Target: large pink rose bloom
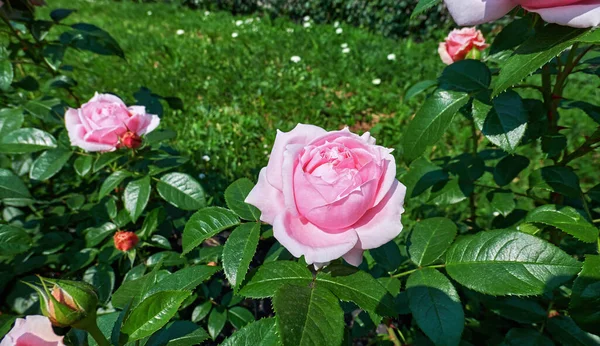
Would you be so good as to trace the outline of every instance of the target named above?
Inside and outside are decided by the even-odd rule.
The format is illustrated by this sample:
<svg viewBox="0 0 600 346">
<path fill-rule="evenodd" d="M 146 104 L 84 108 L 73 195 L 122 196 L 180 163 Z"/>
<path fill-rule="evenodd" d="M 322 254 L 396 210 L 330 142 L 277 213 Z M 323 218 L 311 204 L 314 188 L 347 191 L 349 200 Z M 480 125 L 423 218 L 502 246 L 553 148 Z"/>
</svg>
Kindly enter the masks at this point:
<svg viewBox="0 0 600 346">
<path fill-rule="evenodd" d="M 581 28 L 593 27 L 600 25 L 600 0 L 445 0 L 446 5 L 457 24 L 462 25 L 473 25 L 493 21 L 500 18 L 509 12 L 515 7 L 519 5 L 529 11 L 538 13 L 545 21 L 562 25 Z"/>
<path fill-rule="evenodd" d="M 260 209 L 262 221 L 273 225 L 274 237 L 296 257 L 304 256 L 307 263 L 319 265 L 341 257 L 351 264 L 357 266 L 362 262 L 363 250 L 376 248 L 395 238 L 402 230 L 401 217 L 406 188 L 394 178 L 396 174 L 395 158 L 390 154 L 391 150 L 377 145 L 369 133 L 359 136 L 346 130 L 328 132 L 316 126 L 299 124 L 289 133 L 278 132 L 268 165 L 261 170 L 258 182 L 245 201 Z"/>
<path fill-rule="evenodd" d="M 456 29 L 450 32 L 445 41 L 439 44 L 438 52 L 443 62 L 448 65 L 460 60 L 464 60 L 468 53 L 474 48 L 481 51 L 488 47 L 481 32 L 472 26 L 471 28 Z"/>
<path fill-rule="evenodd" d="M 20 318 L 16 319 L 15 325 L 8 333 L 0 343 L 0 346 L 26 346 L 30 345 L 41 346 L 64 346 L 63 337 L 55 334 L 50 321 L 47 317 L 35 315 L 28 316 L 24 319 Z"/>
<path fill-rule="evenodd" d="M 72 145 L 90 152 L 103 152 L 112 151 L 123 145 L 128 145 L 132 136 L 137 138 L 154 130 L 161 122 L 157 115 L 146 114 L 145 107 L 141 106 L 135 106 L 127 107 L 121 99 L 111 94 L 97 94 L 78 109 L 68 109 L 65 114 L 65 122 Z"/>
</svg>

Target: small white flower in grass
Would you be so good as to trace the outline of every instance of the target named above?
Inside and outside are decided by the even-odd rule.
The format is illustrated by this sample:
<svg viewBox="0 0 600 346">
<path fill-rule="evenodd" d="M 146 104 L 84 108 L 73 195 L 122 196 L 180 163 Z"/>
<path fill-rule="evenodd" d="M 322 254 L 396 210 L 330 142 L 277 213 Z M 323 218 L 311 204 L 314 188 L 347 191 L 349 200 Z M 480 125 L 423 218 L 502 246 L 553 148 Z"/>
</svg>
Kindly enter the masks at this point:
<svg viewBox="0 0 600 346">
<path fill-rule="evenodd" d="M 198 177 L 201 179 L 205 179 L 206 177 L 207 176 L 203 173 L 200 173 Z"/>
<path fill-rule="evenodd" d="M 339 35 L 343 33 L 343 29 L 341 28 L 337 28 L 335 32 Z"/>
<path fill-rule="evenodd" d="M 303 17 L 303 20 L 306 22 L 310 21 L 310 16 L 307 16 Z"/>
<path fill-rule="evenodd" d="M 235 23 L 236 26 L 240 26 L 245 23 L 241 20 L 237 20 Z"/>
<path fill-rule="evenodd" d="M 498 212 L 493 212 L 494 217 L 495 216 L 499 216 L 501 214 Z"/>
<path fill-rule="evenodd" d="M 343 48 L 342 51 L 343 54 L 348 54 L 350 52 L 350 48 L 346 47 L 347 48 Z"/>
<path fill-rule="evenodd" d="M 292 56 L 290 59 L 292 62 L 297 63 L 301 61 L 301 58 L 298 56 Z"/>
<path fill-rule="evenodd" d="M 176 31 L 176 34 L 178 35 L 182 35 L 186 32 L 184 30 L 180 29 Z"/>
<path fill-rule="evenodd" d="M 233 32 L 231 35 L 232 38 L 234 38 L 238 37 L 238 33 L 237 32 Z"/>
<path fill-rule="evenodd" d="M 293 33 L 294 31 L 294 29 L 290 28 L 288 28 L 286 29 L 287 33 Z"/>
<path fill-rule="evenodd" d="M 254 20 L 253 18 L 249 18 L 244 21 L 245 24 L 249 24 L 253 22 Z"/>
<path fill-rule="evenodd" d="M 210 157 L 208 155 L 204 155 L 203 157 L 202 155 L 202 160 L 206 161 L 206 162 L 210 161 Z"/>
<path fill-rule="evenodd" d="M 204 14 L 206 16 L 210 15 L 210 11 L 205 11 Z"/>
<path fill-rule="evenodd" d="M 393 54 L 388 54 L 387 59 L 391 61 L 396 60 L 396 55 L 392 53 Z"/>
<path fill-rule="evenodd" d="M 346 43 L 342 43 L 341 46 L 341 48 L 348 48 L 348 44 Z"/>
<path fill-rule="evenodd" d="M 152 15 L 152 11 L 147 11 L 147 15 L 150 16 Z"/>
<path fill-rule="evenodd" d="M 311 23 L 310 22 L 306 22 L 302 25 L 306 28 L 307 28 L 311 27 Z"/>
<path fill-rule="evenodd" d="M 380 85 L 381 83 L 381 79 L 377 78 L 373 80 L 372 79 L 372 84 L 376 85 Z"/>
<path fill-rule="evenodd" d="M 335 21 L 334 23 L 334 27 L 336 28 L 339 27 L 340 24 L 339 21 Z"/>
</svg>

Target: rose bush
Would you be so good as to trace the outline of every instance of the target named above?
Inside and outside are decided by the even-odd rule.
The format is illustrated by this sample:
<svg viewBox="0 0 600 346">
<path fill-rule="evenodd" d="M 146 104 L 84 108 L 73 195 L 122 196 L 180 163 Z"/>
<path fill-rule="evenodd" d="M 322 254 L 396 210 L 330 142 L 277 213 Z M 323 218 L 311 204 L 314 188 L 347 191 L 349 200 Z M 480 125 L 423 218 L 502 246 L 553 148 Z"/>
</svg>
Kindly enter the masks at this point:
<svg viewBox="0 0 600 346">
<path fill-rule="evenodd" d="M 504 16 L 514 8 L 520 6 L 524 9 L 531 12 L 538 13 L 542 19 L 550 23 L 582 28 L 594 27 L 600 24 L 600 1 L 596 0 L 480 0 L 444 0 L 452 16 L 458 25 L 472 25 L 484 23 L 496 20 Z"/>
<path fill-rule="evenodd" d="M 261 221 L 272 224 L 275 237 L 296 257 L 304 256 L 307 263 L 323 264 L 343 256 L 349 264 L 357 266 L 362 262 L 364 250 L 377 248 L 398 236 L 402 229 L 400 218 L 404 210 L 403 205 L 406 188 L 396 178 L 396 164 L 390 150 L 377 145 L 368 132 L 361 136 L 352 133 L 347 129 L 339 131 L 328 132 L 316 126 L 299 124 L 290 133 L 278 132 L 268 165 L 260 171 L 258 184 L 247 197 L 246 202 L 255 206 L 261 211 Z"/>
<path fill-rule="evenodd" d="M 468 28 L 456 29 L 451 32 L 444 41 L 439 44 L 438 52 L 443 62 L 448 65 L 457 61 L 464 60 L 472 50 L 478 51 L 482 51 L 488 47 L 481 31 L 474 28 Z"/>
</svg>

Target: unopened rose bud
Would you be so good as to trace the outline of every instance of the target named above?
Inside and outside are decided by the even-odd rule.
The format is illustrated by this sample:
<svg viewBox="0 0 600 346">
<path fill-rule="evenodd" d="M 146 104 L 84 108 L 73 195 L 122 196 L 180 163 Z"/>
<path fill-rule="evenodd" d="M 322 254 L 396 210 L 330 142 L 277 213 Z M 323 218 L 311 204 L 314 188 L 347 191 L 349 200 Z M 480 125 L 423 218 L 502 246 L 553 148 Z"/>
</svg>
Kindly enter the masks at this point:
<svg viewBox="0 0 600 346">
<path fill-rule="evenodd" d="M 468 52 L 466 56 L 466 59 L 479 60 L 481 60 L 482 56 L 481 50 L 479 48 L 475 47 Z"/>
<path fill-rule="evenodd" d="M 139 148 L 142 144 L 142 140 L 140 136 L 133 132 L 129 131 L 128 131 L 121 137 L 121 141 L 122 145 L 126 147 L 131 149 L 135 149 Z"/>
<path fill-rule="evenodd" d="M 95 324 L 98 299 L 93 287 L 87 283 L 67 280 L 55 280 L 40 277 L 42 288 L 29 284 L 33 288 L 36 290 L 40 297 L 40 306 L 43 314 L 50 319 L 53 325 L 61 327 L 71 326 L 77 328 L 83 329 L 92 323 Z M 53 285 L 50 293 L 48 290 L 49 285 Z"/>
<path fill-rule="evenodd" d="M 132 249 L 136 246 L 139 241 L 138 236 L 133 232 L 119 231 L 115 233 L 113 238 L 115 247 L 119 250 L 124 252 L 128 251 Z"/>
</svg>

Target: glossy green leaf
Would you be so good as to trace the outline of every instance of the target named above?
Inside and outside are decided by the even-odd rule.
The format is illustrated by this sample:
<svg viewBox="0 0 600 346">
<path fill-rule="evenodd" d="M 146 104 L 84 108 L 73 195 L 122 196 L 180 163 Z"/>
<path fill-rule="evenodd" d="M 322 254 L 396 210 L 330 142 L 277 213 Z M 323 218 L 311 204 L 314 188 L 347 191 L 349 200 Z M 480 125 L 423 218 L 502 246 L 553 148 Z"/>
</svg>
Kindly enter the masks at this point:
<svg viewBox="0 0 600 346">
<path fill-rule="evenodd" d="M 67 17 L 72 13 L 76 11 L 72 9 L 66 9 L 61 8 L 53 10 L 50 14 L 50 16 L 54 22 L 59 22 Z"/>
<path fill-rule="evenodd" d="M 119 308 L 123 308 L 129 304 L 132 306 L 136 306 L 141 299 L 157 282 L 157 277 L 158 265 L 151 272 L 139 278 L 124 282 L 112 295 L 112 306 Z"/>
<path fill-rule="evenodd" d="M 523 170 L 528 167 L 530 162 L 528 158 L 520 155 L 511 155 L 505 157 L 499 161 L 495 168 L 493 173 L 495 182 L 500 186 L 504 186 L 510 184 L 519 174 Z"/>
<path fill-rule="evenodd" d="M 377 264 L 381 265 L 387 272 L 394 272 L 402 263 L 406 259 L 401 256 L 400 250 L 397 244 L 393 240 L 377 248 L 369 250 L 370 255 L 371 255 Z"/>
<path fill-rule="evenodd" d="M 2 136 L 0 140 L 0 153 L 7 153 L 14 154 L 29 153 L 43 150 L 56 148 L 57 144 L 56 139 L 50 134 L 44 131 L 34 128 L 21 128 Z"/>
<path fill-rule="evenodd" d="M 425 268 L 415 272 L 409 276 L 406 286 L 408 295 L 410 309 L 417 323 L 423 332 L 437 345 L 446 345 L 455 346 L 459 344 L 465 323 L 463 310 L 458 293 L 448 278 L 435 269 L 429 268 Z"/>
<path fill-rule="evenodd" d="M 280 286 L 287 284 L 301 285 L 308 285 L 313 279 L 311 272 L 304 266 L 298 263 L 290 261 L 276 261 L 264 264 L 254 271 L 250 273 L 247 283 L 242 288 L 239 293 L 240 295 L 252 298 L 261 298 L 272 297 Z"/>
<path fill-rule="evenodd" d="M 240 306 L 235 306 L 228 310 L 227 318 L 230 322 L 236 329 L 240 329 L 250 323 L 254 321 L 254 315 L 247 309 Z"/>
<path fill-rule="evenodd" d="M 556 192 L 572 198 L 581 198 L 581 189 L 578 176 L 573 171 L 571 168 L 562 166 L 546 166 L 531 173 L 529 180 L 531 189 L 537 189 Z"/>
<path fill-rule="evenodd" d="M 276 331 L 276 322 L 275 318 L 265 318 L 251 323 L 234 333 L 219 346 L 275 346 L 280 345 L 279 337 Z"/>
<path fill-rule="evenodd" d="M 226 209 L 218 207 L 207 207 L 193 214 L 185 226 L 183 234 L 183 240 L 182 242 L 184 254 L 189 252 L 199 245 L 205 240 L 228 228 L 238 225 L 240 221 L 236 214 Z"/>
<path fill-rule="evenodd" d="M 478 128 L 486 137 L 491 142 L 504 150 L 508 152 L 513 152 L 520 143 L 526 131 L 528 118 L 528 114 L 518 93 L 511 90 L 499 95 L 488 104 L 475 99 L 473 102 L 473 118 Z"/>
<path fill-rule="evenodd" d="M 88 268 L 85 272 L 82 280 L 88 283 L 94 287 L 97 294 L 100 302 L 104 304 L 108 302 L 109 300 L 115 285 L 115 274 L 111 266 L 106 264 L 101 263 L 101 264 L 94 266 Z"/>
<path fill-rule="evenodd" d="M 107 222 L 97 227 L 91 227 L 84 230 L 83 233 L 85 235 L 86 245 L 89 249 L 90 248 L 94 247 L 99 244 L 105 239 L 113 234 L 117 230 L 117 226 L 111 222 Z"/>
<path fill-rule="evenodd" d="M 245 277 L 252 259 L 256 251 L 260 235 L 260 223 L 247 223 L 239 226 L 231 232 L 227 240 L 223 249 L 223 264 L 225 275 L 232 286 L 237 290 Z"/>
<path fill-rule="evenodd" d="M 216 306 L 215 308 L 211 310 L 208 320 L 208 330 L 209 334 L 213 340 L 217 338 L 221 332 L 227 320 L 227 310 L 220 306 Z"/>
<path fill-rule="evenodd" d="M 144 210 L 148 202 L 151 190 L 150 179 L 149 175 L 145 177 L 129 182 L 126 187 L 123 194 L 123 202 L 125 208 L 129 214 L 133 223 L 135 223 Z"/>
<path fill-rule="evenodd" d="M 138 340 L 151 335 L 167 324 L 172 317 L 176 314 L 183 301 L 192 294 L 188 291 L 161 291 L 144 299 L 138 306 L 133 309 L 123 324 L 121 331 L 121 337 L 128 342 Z"/>
<path fill-rule="evenodd" d="M 582 328 L 590 332 L 598 334 L 600 331 L 600 256 L 596 255 L 586 255 L 583 269 L 579 275 L 574 281 L 569 309 L 571 316 L 577 323 Z"/>
<path fill-rule="evenodd" d="M 208 266 L 196 265 L 181 269 L 174 273 L 167 276 L 150 287 L 146 293 L 142 295 L 142 300 L 155 293 L 162 291 L 178 291 L 187 290 L 192 291 L 199 285 L 220 270 L 222 268 L 215 266 Z"/>
<path fill-rule="evenodd" d="M 490 70 L 483 62 L 477 60 L 465 59 L 446 66 L 438 80 L 441 89 L 472 93 L 488 89 L 490 85 L 492 77 Z"/>
<path fill-rule="evenodd" d="M 539 238 L 520 232 L 501 230 L 479 232 L 475 235 L 463 237 L 452 246 L 446 255 L 446 270 L 451 277 L 461 284 L 471 289 L 485 294 L 496 295 L 538 295 L 551 290 L 569 280 L 581 270 L 581 264 L 557 247 Z"/>
<path fill-rule="evenodd" d="M 97 325 L 104 337 L 110 340 L 112 331 L 113 331 L 113 327 L 118 321 L 120 314 L 121 313 L 115 312 L 107 314 L 99 315 L 97 318 Z M 88 334 L 87 339 L 89 346 L 98 346 L 98 343 L 94 340 L 92 336 Z"/>
<path fill-rule="evenodd" d="M 515 209 L 516 205 L 516 201 L 515 196 L 512 192 L 504 190 L 496 190 L 488 193 L 487 197 L 490 202 L 490 205 L 494 211 L 494 216 L 497 213 L 506 217 Z"/>
<path fill-rule="evenodd" d="M 162 329 L 153 335 L 145 344 L 145 346 L 191 346 L 200 344 L 209 337 L 208 333 L 203 329 L 194 323 L 187 321 L 173 321 L 168 324 Z"/>
<path fill-rule="evenodd" d="M 244 202 L 244 201 L 254 186 L 254 185 L 248 178 L 242 178 L 231 184 L 225 191 L 224 196 L 228 207 L 244 220 L 255 221 L 259 221 L 261 213 L 257 208 Z"/>
<path fill-rule="evenodd" d="M 91 171 L 93 162 L 93 157 L 91 156 L 79 156 L 74 162 L 74 168 L 76 172 L 78 175 L 83 177 L 85 176 Z"/>
<path fill-rule="evenodd" d="M 547 317 L 547 311 L 535 301 L 516 297 L 508 297 L 501 299 L 494 299 L 485 304 L 491 311 L 502 317 L 524 324 L 529 324 L 543 322 Z"/>
<path fill-rule="evenodd" d="M 597 241 L 599 233 L 598 229 L 594 225 L 590 223 L 579 213 L 573 208 L 568 206 L 544 205 L 529 212 L 525 221 L 532 223 L 540 223 L 555 227 L 567 233 L 584 242 L 593 243 Z"/>
<path fill-rule="evenodd" d="M 574 28 L 552 24 L 548 24 L 544 28 L 537 30 L 535 34 L 523 43 L 515 52 L 504 64 L 494 85 L 494 96 L 519 83 L 525 78 L 533 73 L 553 58 L 557 56 L 574 43 L 576 39 L 588 32 L 588 30 Z"/>
<path fill-rule="evenodd" d="M 146 239 L 150 237 L 153 233 L 157 231 L 159 225 L 164 221 L 165 217 L 165 211 L 161 208 L 155 208 L 148 213 L 145 218 L 141 229 L 138 235 L 141 239 Z"/>
<path fill-rule="evenodd" d="M 514 48 L 520 45 L 535 33 L 532 21 L 528 18 L 520 18 L 512 21 L 502 29 L 502 30 L 494 39 L 490 49 L 490 53 L 491 55 Z"/>
<path fill-rule="evenodd" d="M 546 328 L 557 342 L 561 345 L 574 346 L 595 346 L 600 345 L 600 337 L 583 331 L 570 317 L 564 316 L 559 316 L 548 319 L 546 324 Z"/>
<path fill-rule="evenodd" d="M 0 46 L 0 90 L 5 91 L 9 89 L 13 81 L 14 73 L 13 67 L 8 55 L 6 48 Z"/>
<path fill-rule="evenodd" d="M 30 178 L 36 180 L 42 181 L 50 178 L 57 174 L 69 160 L 73 153 L 74 152 L 67 150 L 58 148 L 56 149 L 48 150 L 41 154 L 32 164 L 30 172 Z"/>
<path fill-rule="evenodd" d="M 532 329 L 517 328 L 513 328 L 508 331 L 504 340 L 499 346 L 525 346 L 523 345 L 532 346 L 554 346 L 553 342 L 545 336 L 541 334 L 537 331 Z"/>
<path fill-rule="evenodd" d="M 191 320 L 195 323 L 200 321 L 204 319 L 209 313 L 211 310 L 213 306 L 212 301 L 208 300 L 203 303 L 199 305 L 196 306 L 192 312 Z"/>
<path fill-rule="evenodd" d="M 15 130 L 19 129 L 22 125 L 24 121 L 23 111 L 19 108 L 5 108 L 0 111 L 0 138 Z"/>
<path fill-rule="evenodd" d="M 32 246 L 33 240 L 26 231 L 20 228 L 10 225 L 0 225 L 0 253 L 7 256 L 16 255 L 28 251 Z"/>
<path fill-rule="evenodd" d="M 26 186 L 21 179 L 17 176 L 11 171 L 6 169 L 0 168 L 0 199 L 5 200 L 16 200 L 29 201 L 31 200 L 31 196 Z"/>
<path fill-rule="evenodd" d="M 453 242 L 457 232 L 457 228 L 454 222 L 446 218 L 440 217 L 436 217 L 423 220 L 417 223 L 411 233 L 408 244 L 408 252 L 412 261 L 419 266 L 426 266 L 436 261 L 443 255 Z"/>
<path fill-rule="evenodd" d="M 410 100 L 420 94 L 433 87 L 437 85 L 437 81 L 433 80 L 423 80 L 419 82 L 418 82 L 410 87 L 406 92 L 404 95 L 404 100 L 405 102 Z"/>
<path fill-rule="evenodd" d="M 122 157 L 125 154 L 121 151 L 113 151 L 115 152 L 110 152 L 104 153 L 97 157 L 97 158 L 93 165 L 93 173 L 97 172 Z"/>
<path fill-rule="evenodd" d="M 204 207 L 206 203 L 203 189 L 199 183 L 189 175 L 182 173 L 170 173 L 161 177 L 160 181 L 157 184 L 157 190 L 161 197 L 168 202 L 177 207 L 184 210 L 196 210 Z"/>
<path fill-rule="evenodd" d="M 425 151 L 427 147 L 436 143 L 442 136 L 460 108 L 467 104 L 469 98 L 468 94 L 452 91 L 438 90 L 427 100 L 409 124 L 403 135 L 403 144 L 405 160 L 411 161 L 419 157 Z"/>
<path fill-rule="evenodd" d="M 101 186 L 98 194 L 98 198 L 100 199 L 105 196 L 109 194 L 123 182 L 127 178 L 132 174 L 127 171 L 115 171 L 109 176 L 105 179 Z"/>
<path fill-rule="evenodd" d="M 349 275 L 336 275 L 336 272 L 330 273 L 322 271 L 317 275 L 316 282 L 317 286 L 326 288 L 337 296 L 340 300 L 353 302 L 367 312 L 381 316 L 395 316 L 393 299 L 387 290 L 380 282 L 364 271 L 357 271 Z"/>
<path fill-rule="evenodd" d="M 411 19 L 414 18 L 432 8 L 437 5 L 442 1 L 440 0 L 419 0 L 419 1 L 416 6 L 411 15 Z"/>
<path fill-rule="evenodd" d="M 336 297 L 329 291 L 316 285 L 316 287 L 285 285 L 278 289 L 273 299 L 273 306 L 276 314 L 277 326 L 283 346 L 328 345 L 340 345 L 343 339 L 344 321 L 344 314 Z"/>
<path fill-rule="evenodd" d="M 60 38 L 61 42 L 64 44 L 69 44 L 78 49 L 91 51 L 91 52 L 102 55 L 115 55 L 125 59 L 125 55 L 123 51 L 116 40 L 107 32 L 94 25 L 86 23 L 79 23 L 71 25 L 73 31 L 63 33 Z"/>
</svg>

